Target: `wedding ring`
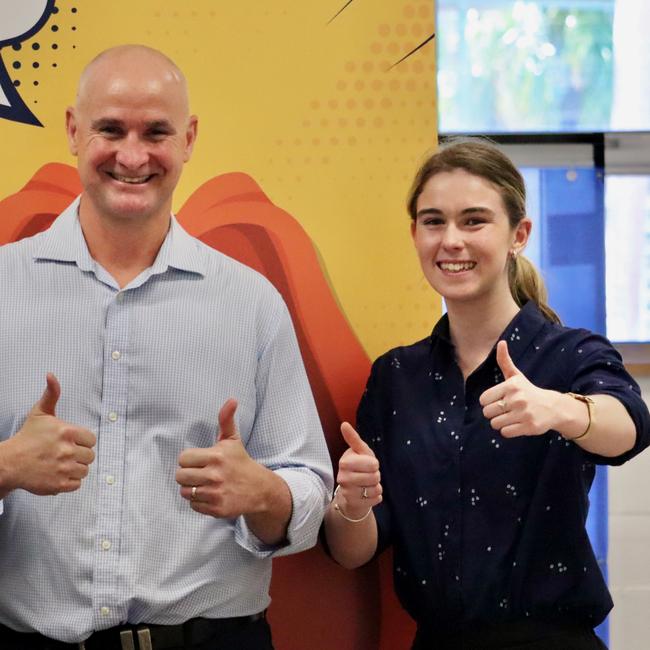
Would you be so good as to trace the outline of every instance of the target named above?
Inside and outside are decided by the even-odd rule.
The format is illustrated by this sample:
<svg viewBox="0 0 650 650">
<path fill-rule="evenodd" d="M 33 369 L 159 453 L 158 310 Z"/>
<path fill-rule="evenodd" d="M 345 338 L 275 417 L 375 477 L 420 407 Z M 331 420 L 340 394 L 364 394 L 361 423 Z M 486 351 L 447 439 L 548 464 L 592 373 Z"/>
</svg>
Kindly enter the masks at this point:
<svg viewBox="0 0 650 650">
<path fill-rule="evenodd" d="M 497 403 L 500 408 L 501 408 L 503 414 L 507 412 L 507 405 L 505 400 L 502 399 L 497 402 Z"/>
<path fill-rule="evenodd" d="M 191 501 L 195 501 L 197 498 L 197 486 L 193 486 L 191 490 Z"/>
<path fill-rule="evenodd" d="M 367 487 L 363 487 L 362 494 L 362 498 L 364 499 L 368 499 L 369 497 L 367 491 Z"/>
</svg>

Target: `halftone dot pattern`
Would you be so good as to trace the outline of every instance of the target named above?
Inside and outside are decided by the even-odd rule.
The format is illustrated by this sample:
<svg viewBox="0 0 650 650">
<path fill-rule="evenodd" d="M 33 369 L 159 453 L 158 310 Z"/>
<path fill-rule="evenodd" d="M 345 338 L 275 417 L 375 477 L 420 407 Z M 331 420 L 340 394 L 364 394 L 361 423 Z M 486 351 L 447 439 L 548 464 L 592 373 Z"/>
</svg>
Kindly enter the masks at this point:
<svg viewBox="0 0 650 650">
<path fill-rule="evenodd" d="M 433 44 L 415 53 L 412 57 L 393 67 L 396 61 L 419 45 L 434 29 L 430 3 L 407 3 L 402 10 L 403 21 L 395 25 L 383 23 L 376 27 L 376 38 L 370 45 L 367 59 L 345 61 L 340 78 L 335 82 L 334 97 L 327 99 L 322 97 L 314 98 L 308 103 L 314 119 L 303 120 L 302 125 L 306 131 L 336 131 L 336 137 L 311 136 L 304 139 L 313 147 L 358 146 L 360 132 L 365 132 L 367 144 L 385 141 L 388 136 L 386 129 L 405 126 L 419 132 L 417 138 L 424 146 L 432 144 L 436 124 L 435 101 L 435 66 L 432 53 Z M 409 105 L 409 94 L 423 91 L 429 97 L 430 115 L 417 123 L 398 109 Z M 416 105 L 423 106 L 426 102 L 418 97 Z"/>
<path fill-rule="evenodd" d="M 62 47 L 76 47 L 67 36 L 62 39 L 62 34 L 65 30 L 76 31 L 77 0 L 70 2 L 59 0 L 55 5 L 48 19 L 39 31 L 30 38 L 17 44 L 13 44 L 9 47 L 0 48 L 0 53 L 10 75 L 14 86 L 21 89 L 21 96 L 27 105 L 38 105 L 39 100 L 40 88 L 46 89 L 47 85 L 43 83 L 43 68 L 58 68 L 57 55 Z"/>
<path fill-rule="evenodd" d="M 408 187 L 414 168 L 413 160 L 409 156 L 409 143 L 416 142 L 422 151 L 433 146 L 436 133 L 436 121 L 434 43 L 430 43 L 399 64 L 394 64 L 415 48 L 434 31 L 432 3 L 417 2 L 404 4 L 400 22 L 377 24 L 365 57 L 345 61 L 329 96 L 324 92 L 308 101 L 309 117 L 300 123 L 306 135 L 298 142 L 276 142 L 284 151 L 293 150 L 304 167 L 333 164 L 351 154 L 344 148 L 359 149 L 359 154 L 378 149 L 382 152 L 370 161 L 370 165 L 381 164 L 402 174 L 404 190 Z M 398 305 L 388 286 L 379 301 L 361 305 L 362 318 L 371 329 L 372 344 L 368 346 L 371 356 L 395 345 L 410 342 L 429 333 L 439 313 L 439 300 L 424 278 L 416 263 L 414 270 L 416 281 L 397 288 L 400 295 Z M 375 192 L 380 200 L 388 197 L 390 189 L 385 189 L 380 168 L 374 174 L 365 169 L 364 158 L 359 157 L 359 169 L 365 180 L 376 184 Z M 278 182 L 290 184 L 292 179 L 275 176 Z M 361 180 L 354 175 L 349 179 L 352 183 Z M 404 212 L 404 228 L 408 222 Z"/>
</svg>

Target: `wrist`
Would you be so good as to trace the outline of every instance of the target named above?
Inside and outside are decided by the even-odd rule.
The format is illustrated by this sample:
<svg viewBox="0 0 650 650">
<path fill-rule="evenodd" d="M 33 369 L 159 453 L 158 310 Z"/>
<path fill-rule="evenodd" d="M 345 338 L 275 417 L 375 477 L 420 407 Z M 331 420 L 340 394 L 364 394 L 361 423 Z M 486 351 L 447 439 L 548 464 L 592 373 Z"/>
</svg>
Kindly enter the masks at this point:
<svg viewBox="0 0 650 650">
<path fill-rule="evenodd" d="M 340 484 L 336 486 L 332 501 L 332 507 L 338 514 L 342 518 L 351 523 L 358 523 L 365 520 L 370 514 L 372 510 L 372 507 L 364 507 L 362 511 L 357 512 L 343 499 L 339 493 Z"/>
<path fill-rule="evenodd" d="M 12 459 L 11 451 L 12 447 L 11 443 L 11 439 L 0 443 L 0 498 L 2 498 L 17 487 L 15 480 L 15 476 L 16 474 L 14 470 L 15 464 Z"/>
<path fill-rule="evenodd" d="M 571 441 L 577 441 L 586 438 L 591 432 L 595 419 L 595 401 L 589 396 L 568 392 L 562 395 L 564 402 L 564 411 L 566 414 L 566 422 L 562 429 L 557 429 L 565 439 Z"/>
<path fill-rule="evenodd" d="M 257 501 L 257 507 L 254 508 L 254 512 L 258 514 L 267 514 L 279 509 L 285 509 L 280 505 L 286 502 L 288 496 L 291 501 L 291 494 L 287 484 L 280 476 L 265 466 L 258 464 L 261 470 L 258 477 L 259 497 Z"/>
</svg>

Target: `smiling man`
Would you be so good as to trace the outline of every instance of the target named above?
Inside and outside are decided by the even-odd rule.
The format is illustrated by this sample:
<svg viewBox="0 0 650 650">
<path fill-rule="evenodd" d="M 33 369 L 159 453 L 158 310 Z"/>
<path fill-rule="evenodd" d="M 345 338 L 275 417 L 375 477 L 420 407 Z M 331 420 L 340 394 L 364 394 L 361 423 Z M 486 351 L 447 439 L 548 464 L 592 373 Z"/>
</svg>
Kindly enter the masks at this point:
<svg viewBox="0 0 650 650">
<path fill-rule="evenodd" d="M 273 646 L 265 618 L 272 557 L 312 547 L 333 484 L 329 457 L 286 306 L 275 289 L 260 275 L 189 236 L 171 215 L 172 194 L 197 138 L 197 117 L 190 115 L 185 76 L 166 56 L 145 46 L 117 46 L 97 56 L 82 73 L 76 104 L 65 112 L 69 146 L 77 161 L 84 192 L 46 232 L 0 249 L 0 371 L 6 379 L 0 397 L 0 642 L 3 650 L 64 648 L 269 649 Z"/>
</svg>

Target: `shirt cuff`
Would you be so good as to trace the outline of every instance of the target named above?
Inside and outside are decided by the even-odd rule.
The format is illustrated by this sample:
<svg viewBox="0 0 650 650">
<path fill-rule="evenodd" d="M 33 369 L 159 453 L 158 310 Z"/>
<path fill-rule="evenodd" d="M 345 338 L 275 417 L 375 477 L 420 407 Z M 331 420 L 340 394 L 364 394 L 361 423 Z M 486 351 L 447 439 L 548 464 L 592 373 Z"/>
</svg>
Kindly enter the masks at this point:
<svg viewBox="0 0 650 650">
<path fill-rule="evenodd" d="M 273 471 L 287 483 L 292 497 L 292 513 L 287 530 L 287 537 L 285 541 L 275 545 L 268 545 L 261 541 L 250 529 L 247 524 L 244 516 L 238 517 L 235 522 L 235 540 L 240 546 L 259 558 L 265 558 L 293 554 L 313 547 L 316 543 L 320 526 L 329 498 L 329 494 L 326 487 L 319 476 L 305 468 L 281 468 Z"/>
</svg>

